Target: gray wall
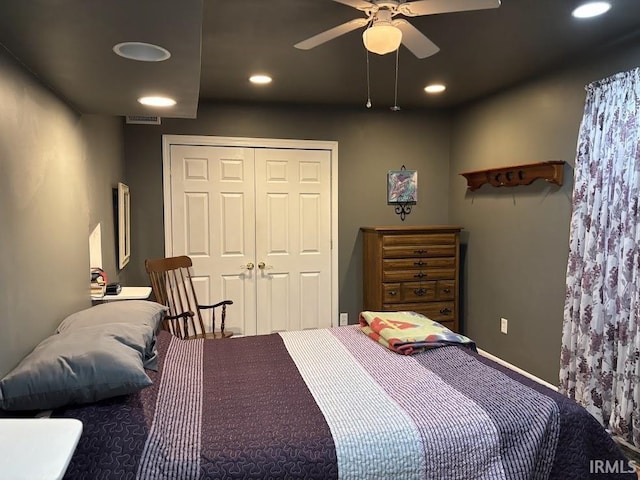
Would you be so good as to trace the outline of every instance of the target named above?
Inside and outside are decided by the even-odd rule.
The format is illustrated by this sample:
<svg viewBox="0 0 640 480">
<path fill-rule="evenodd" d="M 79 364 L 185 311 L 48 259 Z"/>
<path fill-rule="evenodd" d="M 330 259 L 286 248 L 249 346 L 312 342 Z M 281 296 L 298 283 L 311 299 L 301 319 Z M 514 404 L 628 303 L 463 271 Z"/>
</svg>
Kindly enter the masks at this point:
<svg viewBox="0 0 640 480">
<path fill-rule="evenodd" d="M 386 177 L 388 170 L 399 169 L 403 164 L 409 169 L 417 169 L 419 181 L 418 202 L 404 224 L 444 224 L 449 216 L 449 146 L 450 126 L 447 114 L 433 113 L 392 112 L 387 109 L 378 111 L 307 108 L 277 108 L 204 104 L 200 106 L 197 120 L 163 120 L 161 126 L 127 125 L 125 129 L 126 174 L 131 189 L 132 215 L 132 241 L 130 281 L 148 286 L 148 280 L 144 271 L 144 259 L 164 256 L 162 172 L 162 134 L 186 134 L 219 136 L 279 138 L 339 141 L 339 209 L 339 283 L 340 311 L 349 313 L 350 321 L 355 322 L 362 305 L 362 254 L 359 227 L 366 225 L 397 225 L 403 223 L 386 202 Z"/>
<path fill-rule="evenodd" d="M 464 312 L 466 333 L 477 341 L 480 347 L 557 385 L 565 290 L 565 281 L 576 143 L 585 100 L 584 86 L 591 82 L 640 65 L 640 41 L 633 43 L 616 46 L 615 52 L 602 53 L 588 62 L 573 66 L 464 109 L 454 117 L 451 147 L 450 208 L 452 222 L 464 226 L 463 240 L 466 253 L 464 273 Z M 488 168 L 529 163 L 561 159 L 568 162 L 564 169 L 565 181 L 562 187 L 551 186 L 540 180 L 531 185 L 512 188 L 496 188 L 486 184 L 474 192 L 467 192 L 466 180 L 458 173 Z M 500 334 L 500 317 L 509 319 L 509 334 Z"/>
<path fill-rule="evenodd" d="M 0 377 L 6 373 L 39 342 L 52 333 L 59 322 L 70 313 L 89 306 L 89 230 L 99 221 L 103 222 L 104 258 L 110 263 L 115 258 L 113 232 L 113 219 L 109 189 L 113 180 L 124 173 L 121 120 L 113 118 L 80 117 L 20 66 L 5 51 L 0 49 L 0 175 L 0 334 Z M 116 278 L 115 263 L 113 269 L 107 268 Z"/>
<path fill-rule="evenodd" d="M 119 182 L 126 182 L 125 174 L 123 128 L 123 120 L 119 117 L 96 115 L 84 115 L 82 119 L 83 131 L 83 140 L 86 146 L 86 155 L 90 170 L 84 180 L 87 184 L 89 205 L 89 233 L 93 230 L 97 224 L 101 223 L 102 241 L 102 254 L 103 268 L 110 282 L 121 282 L 127 285 L 128 271 L 128 265 L 119 271 L 117 253 L 117 221 L 113 201 L 114 190 Z"/>
</svg>

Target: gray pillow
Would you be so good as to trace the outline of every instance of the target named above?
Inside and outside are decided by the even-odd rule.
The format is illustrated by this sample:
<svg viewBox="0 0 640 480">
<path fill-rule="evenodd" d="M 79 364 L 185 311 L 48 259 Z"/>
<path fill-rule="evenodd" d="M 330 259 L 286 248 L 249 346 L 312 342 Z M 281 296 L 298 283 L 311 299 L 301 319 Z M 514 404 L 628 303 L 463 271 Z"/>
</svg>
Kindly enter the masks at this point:
<svg viewBox="0 0 640 480">
<path fill-rule="evenodd" d="M 157 354 L 155 334 L 159 328 L 162 319 L 167 308 L 159 303 L 143 300 L 126 300 L 121 301 L 111 301 L 88 308 L 72 314 L 63 320 L 55 332 L 61 333 L 69 330 L 112 323 L 133 324 L 148 326 L 148 334 L 145 338 L 145 347 L 143 359 L 145 368 L 157 371 Z"/>
<path fill-rule="evenodd" d="M 131 323 L 149 325 L 157 332 L 167 307 L 155 302 L 143 300 L 123 300 L 119 301 L 109 301 L 80 311 L 70 315 L 62 321 L 55 332 L 60 333 L 69 328 L 74 328 L 111 323 Z"/>
<path fill-rule="evenodd" d="M 96 326 L 76 329 L 49 337 L 39 344 L 19 365 L 0 381 L 0 408 L 7 410 L 32 410 L 57 408 L 66 405 L 88 403 L 116 396 L 134 393 L 153 383 L 143 369 L 144 345 L 148 330 L 144 325 L 106 324 Z"/>
</svg>

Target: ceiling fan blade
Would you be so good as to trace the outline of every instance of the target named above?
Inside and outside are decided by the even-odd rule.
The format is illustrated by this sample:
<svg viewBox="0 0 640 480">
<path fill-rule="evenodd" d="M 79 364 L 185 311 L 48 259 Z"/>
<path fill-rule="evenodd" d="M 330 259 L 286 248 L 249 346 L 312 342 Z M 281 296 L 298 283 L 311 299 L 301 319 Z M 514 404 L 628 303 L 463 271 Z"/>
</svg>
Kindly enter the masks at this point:
<svg viewBox="0 0 640 480">
<path fill-rule="evenodd" d="M 501 0 L 418 0 L 416 1 L 399 4 L 398 11 L 406 16 L 417 16 L 456 12 L 497 8 L 500 7 Z"/>
<path fill-rule="evenodd" d="M 393 21 L 393 25 L 400 29 L 402 33 L 402 44 L 415 55 L 419 59 L 425 58 L 435 54 L 441 49 L 436 45 L 417 29 L 407 21 L 403 19 L 398 19 Z"/>
<path fill-rule="evenodd" d="M 333 1 L 364 11 L 364 10 L 372 8 L 372 3 L 368 1 L 364 0 L 333 0 Z"/>
<path fill-rule="evenodd" d="M 323 32 L 300 42 L 294 45 L 298 49 L 308 50 L 329 41 L 342 35 L 357 29 L 366 25 L 369 21 L 365 18 L 358 18 L 345 23 Z"/>
</svg>

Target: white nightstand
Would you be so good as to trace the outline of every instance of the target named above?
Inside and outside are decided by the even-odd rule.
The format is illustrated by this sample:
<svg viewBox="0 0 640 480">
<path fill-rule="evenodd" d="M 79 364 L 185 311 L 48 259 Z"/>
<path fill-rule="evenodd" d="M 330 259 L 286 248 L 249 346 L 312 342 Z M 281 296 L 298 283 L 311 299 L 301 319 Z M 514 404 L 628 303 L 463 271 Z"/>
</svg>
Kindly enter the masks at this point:
<svg viewBox="0 0 640 480">
<path fill-rule="evenodd" d="M 150 296 L 152 291 L 151 287 L 146 286 L 142 287 L 122 287 L 120 293 L 116 295 L 106 295 L 98 297 L 94 296 L 90 297 L 94 301 L 107 301 L 130 300 L 142 300 L 146 299 Z"/>
<path fill-rule="evenodd" d="M 82 431 L 82 423 L 76 419 L 26 418 L 27 419 L 0 419 L 0 478 L 8 480 L 58 480 L 62 478 L 76 447 Z"/>
</svg>

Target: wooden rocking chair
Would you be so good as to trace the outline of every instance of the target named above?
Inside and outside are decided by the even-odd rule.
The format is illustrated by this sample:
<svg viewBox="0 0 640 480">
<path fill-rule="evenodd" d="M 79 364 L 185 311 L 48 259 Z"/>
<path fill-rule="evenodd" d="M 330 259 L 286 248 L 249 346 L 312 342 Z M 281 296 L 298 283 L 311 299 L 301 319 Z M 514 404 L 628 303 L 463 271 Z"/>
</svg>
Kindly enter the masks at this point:
<svg viewBox="0 0 640 480">
<path fill-rule="evenodd" d="M 166 258 L 150 259 L 145 260 L 145 267 L 150 279 L 155 301 L 168 307 L 169 311 L 163 322 L 163 328 L 182 339 L 205 338 L 217 339 L 231 337 L 234 333 L 225 331 L 226 307 L 234 302 L 230 300 L 224 300 L 212 305 L 202 305 L 198 303 L 191 274 L 192 260 L 187 256 L 180 256 Z M 201 310 L 211 310 L 211 331 L 206 331 Z M 221 319 L 220 330 L 216 331 L 216 309 L 221 309 Z"/>
</svg>

